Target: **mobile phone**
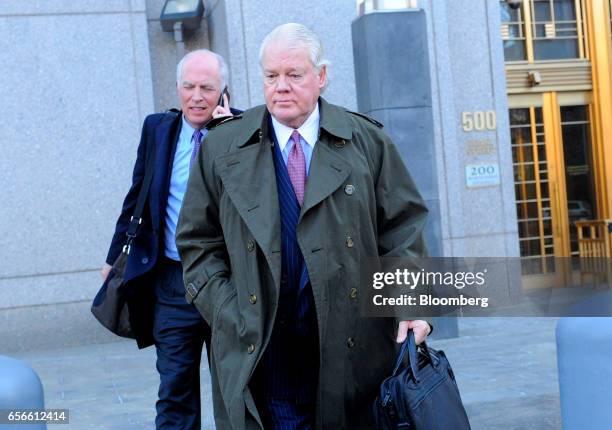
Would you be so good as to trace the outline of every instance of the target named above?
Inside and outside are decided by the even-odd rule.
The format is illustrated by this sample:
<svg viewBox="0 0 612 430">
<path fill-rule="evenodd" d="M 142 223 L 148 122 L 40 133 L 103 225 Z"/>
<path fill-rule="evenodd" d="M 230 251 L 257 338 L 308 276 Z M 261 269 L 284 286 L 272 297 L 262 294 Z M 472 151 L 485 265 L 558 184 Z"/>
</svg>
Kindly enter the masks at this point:
<svg viewBox="0 0 612 430">
<path fill-rule="evenodd" d="M 217 105 L 222 107 L 225 108 L 224 99 L 224 95 L 228 94 L 228 93 L 227 88 L 225 86 L 221 92 Z M 229 95 L 228 95 L 228 99 L 229 99 Z"/>
</svg>

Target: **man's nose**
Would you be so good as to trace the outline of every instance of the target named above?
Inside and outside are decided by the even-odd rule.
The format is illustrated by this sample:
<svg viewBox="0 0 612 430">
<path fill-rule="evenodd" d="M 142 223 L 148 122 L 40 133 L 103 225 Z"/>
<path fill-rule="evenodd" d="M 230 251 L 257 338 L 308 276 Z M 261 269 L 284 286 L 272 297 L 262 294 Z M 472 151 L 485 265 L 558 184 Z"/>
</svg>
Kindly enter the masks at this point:
<svg viewBox="0 0 612 430">
<path fill-rule="evenodd" d="M 276 87 L 277 92 L 278 91 L 288 91 L 290 87 L 289 85 L 288 78 L 283 75 L 279 75 Z"/>
<path fill-rule="evenodd" d="M 202 91 L 201 91 L 197 89 L 193 92 L 192 97 L 192 99 L 198 101 L 200 101 L 204 99 Z"/>
</svg>

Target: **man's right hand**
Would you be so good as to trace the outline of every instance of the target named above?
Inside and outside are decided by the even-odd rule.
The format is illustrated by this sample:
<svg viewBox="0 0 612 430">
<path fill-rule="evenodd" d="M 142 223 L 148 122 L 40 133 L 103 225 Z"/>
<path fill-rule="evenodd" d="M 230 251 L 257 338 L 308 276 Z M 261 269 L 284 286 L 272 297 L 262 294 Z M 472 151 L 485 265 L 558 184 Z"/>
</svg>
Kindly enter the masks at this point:
<svg viewBox="0 0 612 430">
<path fill-rule="evenodd" d="M 112 268 L 112 266 L 106 263 L 105 262 L 100 272 L 103 280 L 104 281 L 105 281 L 109 274 Z"/>
<path fill-rule="evenodd" d="M 216 106 L 212 113 L 212 117 L 215 118 L 229 116 L 233 116 L 233 115 L 230 110 L 229 104 L 229 100 L 227 94 L 223 94 L 223 105 L 220 105 Z"/>
</svg>

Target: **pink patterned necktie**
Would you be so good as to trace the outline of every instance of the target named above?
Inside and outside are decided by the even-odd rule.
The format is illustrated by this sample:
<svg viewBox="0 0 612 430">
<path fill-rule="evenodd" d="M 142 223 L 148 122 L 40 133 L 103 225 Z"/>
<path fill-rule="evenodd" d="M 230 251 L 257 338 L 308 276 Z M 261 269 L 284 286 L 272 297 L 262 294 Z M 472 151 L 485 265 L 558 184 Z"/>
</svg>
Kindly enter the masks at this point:
<svg viewBox="0 0 612 430">
<path fill-rule="evenodd" d="M 291 182 L 299 203 L 301 207 L 303 203 L 306 183 L 306 167 L 305 156 L 300 141 L 300 133 L 295 129 L 292 133 L 291 138 L 294 143 L 292 148 L 288 156 L 288 160 L 287 167 Z"/>
</svg>

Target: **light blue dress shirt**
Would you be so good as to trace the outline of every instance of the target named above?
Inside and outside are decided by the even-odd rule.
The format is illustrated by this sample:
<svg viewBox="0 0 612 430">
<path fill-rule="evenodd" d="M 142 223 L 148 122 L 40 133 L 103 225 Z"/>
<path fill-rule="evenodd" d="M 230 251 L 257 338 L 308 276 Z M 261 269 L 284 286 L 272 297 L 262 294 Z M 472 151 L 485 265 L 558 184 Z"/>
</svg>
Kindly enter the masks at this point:
<svg viewBox="0 0 612 430">
<path fill-rule="evenodd" d="M 165 247 L 165 255 L 169 258 L 178 261 L 180 261 L 175 238 L 178 219 L 189 177 L 191 155 L 194 147 L 193 136 L 195 130 L 183 117 L 181 129 L 177 144 L 173 162 L 165 218 L 165 233 L 164 237 Z M 206 136 L 208 129 L 202 129 L 202 141 Z"/>
</svg>

